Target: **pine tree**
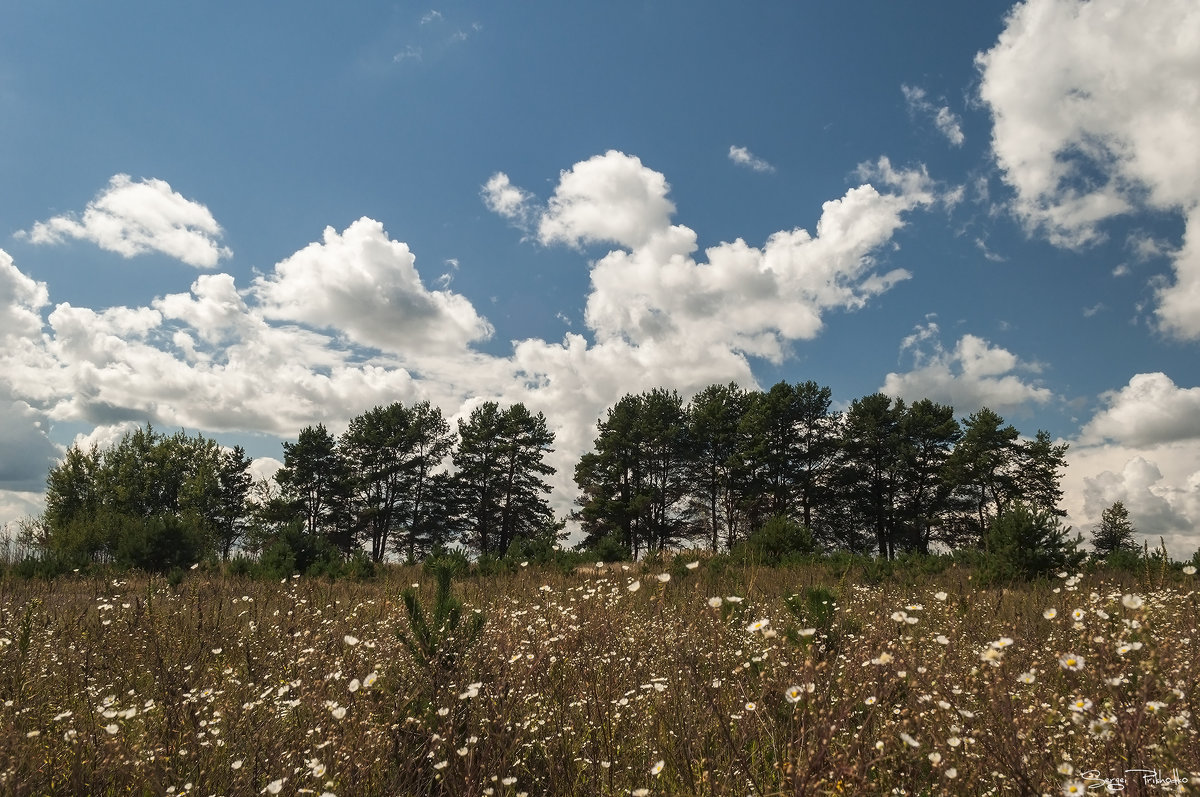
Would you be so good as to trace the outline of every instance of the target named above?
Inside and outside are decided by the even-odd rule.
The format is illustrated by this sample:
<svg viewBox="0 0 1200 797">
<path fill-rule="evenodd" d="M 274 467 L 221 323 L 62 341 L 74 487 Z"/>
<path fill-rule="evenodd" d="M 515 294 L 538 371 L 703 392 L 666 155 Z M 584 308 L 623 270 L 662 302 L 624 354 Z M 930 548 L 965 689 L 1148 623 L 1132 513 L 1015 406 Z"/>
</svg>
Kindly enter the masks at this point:
<svg viewBox="0 0 1200 797">
<path fill-rule="evenodd" d="M 1129 513 L 1121 501 L 1117 501 L 1102 512 L 1101 521 L 1093 533 L 1092 544 L 1097 558 L 1104 558 L 1120 550 L 1137 552 L 1139 548 L 1134 538 L 1135 529 L 1129 518 Z"/>
<path fill-rule="evenodd" d="M 551 489 L 543 479 L 554 474 L 555 469 L 542 460 L 550 452 L 555 438 L 542 413 L 533 414 L 521 403 L 502 410 L 496 402 L 485 402 L 458 423 L 460 443 L 452 457 L 456 470 L 453 481 L 460 514 L 459 520 L 466 534 L 465 542 L 482 554 L 503 556 L 512 542 L 519 537 L 535 537 L 554 523 L 554 517 L 546 498 Z"/>
</svg>

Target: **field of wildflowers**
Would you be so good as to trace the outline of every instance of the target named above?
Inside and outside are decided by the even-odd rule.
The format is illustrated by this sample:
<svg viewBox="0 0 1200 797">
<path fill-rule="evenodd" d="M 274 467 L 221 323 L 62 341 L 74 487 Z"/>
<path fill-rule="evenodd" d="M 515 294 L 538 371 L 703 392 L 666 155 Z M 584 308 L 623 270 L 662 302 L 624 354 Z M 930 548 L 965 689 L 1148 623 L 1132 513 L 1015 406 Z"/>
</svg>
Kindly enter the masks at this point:
<svg viewBox="0 0 1200 797">
<path fill-rule="evenodd" d="M 80 577 L 50 581 L 0 580 L 0 793 L 16 795 L 256 795 L 501 795 L 1052 794 L 1186 792 L 1200 782 L 1200 743 L 1193 713 L 1200 697 L 1200 633 L 1194 568 L 1146 576 L 1062 574 L 1055 582 L 1007 590 L 977 588 L 966 569 L 873 584 L 823 568 L 719 568 L 680 562 L 658 568 L 612 565 L 572 576 L 528 566 L 514 574 L 455 580 L 463 620 L 441 635 L 439 655 L 422 660 L 400 636 L 411 632 L 403 589 L 431 606 L 436 580 L 418 568 L 391 568 L 375 583 L 357 584 L 300 578 L 270 584 L 197 571 L 173 587 L 165 579 Z M 485 621 L 476 638 L 463 631 L 477 612 Z"/>
</svg>

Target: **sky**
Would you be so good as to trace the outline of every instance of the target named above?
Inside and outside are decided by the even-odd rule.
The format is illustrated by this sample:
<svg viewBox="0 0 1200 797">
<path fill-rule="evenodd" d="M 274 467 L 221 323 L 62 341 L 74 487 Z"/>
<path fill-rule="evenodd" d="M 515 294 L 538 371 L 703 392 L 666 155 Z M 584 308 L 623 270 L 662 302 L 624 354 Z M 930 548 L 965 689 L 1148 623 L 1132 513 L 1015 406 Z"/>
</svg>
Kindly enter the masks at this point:
<svg viewBox="0 0 1200 797">
<path fill-rule="evenodd" d="M 831 388 L 837 408 L 874 392 L 951 404 L 961 419 L 987 405 L 1029 437 L 1041 428 L 1069 446 L 1063 507 L 1073 528 L 1089 537 L 1105 507 L 1122 500 L 1140 533 L 1182 559 L 1200 547 L 1200 6 L 1191 0 L 1074 0 L 793 3 L 727 3 L 687 1 L 378 3 L 196 4 L 48 0 L 0 7 L 0 525 L 41 512 L 46 473 L 71 443 L 106 445 L 143 423 L 243 445 L 267 476 L 301 428 L 322 422 L 335 433 L 371 406 L 429 400 L 456 419 L 484 401 L 525 402 L 556 430 L 553 506 L 566 514 L 575 498 L 571 475 L 607 408 L 623 395 L 662 386 L 688 397 L 709 384 L 735 381 L 748 388 L 811 380 Z"/>
</svg>

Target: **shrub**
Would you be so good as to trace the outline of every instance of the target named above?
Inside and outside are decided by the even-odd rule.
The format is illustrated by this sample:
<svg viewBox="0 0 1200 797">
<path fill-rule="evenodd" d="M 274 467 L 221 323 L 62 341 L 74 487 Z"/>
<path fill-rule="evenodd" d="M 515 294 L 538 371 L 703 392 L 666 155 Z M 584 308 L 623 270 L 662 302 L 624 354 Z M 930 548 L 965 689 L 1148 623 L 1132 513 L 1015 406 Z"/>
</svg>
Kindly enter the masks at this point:
<svg viewBox="0 0 1200 797">
<path fill-rule="evenodd" d="M 749 535 L 746 541 L 737 546 L 738 552 L 744 560 L 764 565 L 778 565 L 817 553 L 817 548 L 812 533 L 807 527 L 784 516 L 778 515 L 769 520 L 760 528 Z"/>
<path fill-rule="evenodd" d="M 1101 559 L 1104 565 L 1111 569 L 1127 573 L 1140 573 L 1145 563 L 1140 549 L 1118 548 Z"/>
<path fill-rule="evenodd" d="M 368 581 L 374 579 L 377 574 L 377 564 L 363 549 L 357 549 L 341 565 L 341 575 L 354 581 Z"/>
<path fill-rule="evenodd" d="M 436 575 L 444 568 L 448 568 L 452 576 L 460 576 L 470 571 L 471 563 L 465 553 L 457 549 L 450 549 L 437 545 L 423 563 L 423 569 L 427 574 Z"/>
<path fill-rule="evenodd" d="M 116 548 L 116 556 L 118 564 L 160 574 L 186 569 L 203 557 L 205 546 L 204 534 L 196 526 L 177 517 L 168 515 L 141 520 L 126 517 Z"/>
<path fill-rule="evenodd" d="M 986 583 L 1032 580 L 1049 575 L 1059 570 L 1075 568 L 1082 562 L 1085 554 L 1077 549 L 1082 540 L 1078 535 L 1073 539 L 1067 537 L 1071 529 L 1063 527 L 1059 518 L 1047 511 L 1039 511 L 1017 503 L 1002 513 L 994 520 L 985 537 L 985 553 L 982 564 L 981 576 Z"/>
<path fill-rule="evenodd" d="M 512 572 L 514 567 L 511 561 L 507 559 L 502 559 L 489 554 L 483 554 L 474 563 L 473 570 L 476 575 L 486 577 Z"/>
<path fill-rule="evenodd" d="M 246 577 L 252 575 L 256 566 L 256 562 L 250 557 L 244 554 L 240 553 L 232 557 L 226 564 L 224 569 L 226 574 L 232 576 Z"/>
<path fill-rule="evenodd" d="M 627 561 L 630 557 L 629 552 L 615 534 L 609 534 L 599 539 L 593 544 L 583 549 L 590 557 L 596 561 L 612 562 Z"/>
<path fill-rule="evenodd" d="M 87 566 L 88 560 L 82 557 L 75 557 L 56 551 L 46 551 L 37 555 L 29 555 L 17 561 L 11 568 L 11 572 L 16 576 L 27 579 L 36 578 L 50 580 Z"/>
<path fill-rule="evenodd" d="M 299 573 L 311 576 L 328 575 L 335 578 L 341 568 L 341 554 L 327 539 L 304 532 L 299 524 L 289 524 L 282 532 L 264 551 L 258 565 L 258 572 L 263 578 L 281 579 Z"/>
</svg>

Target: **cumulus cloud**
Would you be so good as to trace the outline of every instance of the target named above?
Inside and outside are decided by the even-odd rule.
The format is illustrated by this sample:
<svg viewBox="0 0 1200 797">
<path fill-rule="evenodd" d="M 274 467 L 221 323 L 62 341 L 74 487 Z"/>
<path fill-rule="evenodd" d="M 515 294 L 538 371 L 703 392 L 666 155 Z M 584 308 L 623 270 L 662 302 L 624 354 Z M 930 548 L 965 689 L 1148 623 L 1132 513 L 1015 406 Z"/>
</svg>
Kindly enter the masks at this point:
<svg viewBox="0 0 1200 797">
<path fill-rule="evenodd" d="M 535 339 L 516 342 L 509 357 L 474 350 L 492 328 L 462 295 L 426 288 L 408 245 L 391 239 L 378 222 L 362 218 L 342 231 L 330 230 L 242 288 L 230 274 L 202 274 L 183 292 L 166 294 L 144 306 L 95 309 L 62 303 L 52 307 L 46 289 L 20 272 L 8 258 L 0 262 L 0 324 L 28 346 L 0 348 L 0 372 L 15 385 L 12 401 L 23 417 L 88 424 L 97 428 L 86 440 L 108 440 L 141 423 L 215 433 L 249 431 L 291 438 L 306 425 L 323 422 L 337 433 L 354 416 L 376 404 L 429 400 L 454 417 L 480 401 L 523 402 L 556 425 L 555 502 L 561 512 L 571 507 L 573 464 L 591 443 L 596 419 L 623 394 L 663 386 L 689 394 L 709 384 L 733 380 L 754 385 L 748 356 L 785 357 L 788 342 L 818 335 L 825 313 L 859 308 L 909 275 L 879 259 L 909 212 L 935 202 L 935 192 L 924 171 L 896 169 L 884 160 L 870 167 L 871 180 L 824 204 L 812 232 L 799 228 L 777 232 L 758 247 L 739 240 L 714 246 L 697 256 L 697 235 L 674 222 L 666 178 L 630 156 L 610 151 L 564 171 L 549 201 L 543 204 L 516 188 L 518 201 L 494 209 L 529 207 L 529 222 L 543 244 L 610 244 L 612 250 L 592 264 L 592 281 L 584 319 L 589 337 L 571 332 L 558 342 Z"/>
<path fill-rule="evenodd" d="M 213 268 L 223 258 L 231 257 L 231 250 L 221 245 L 222 230 L 206 207 L 175 192 L 167 182 L 156 179 L 134 181 L 128 175 L 119 174 L 112 177 L 106 189 L 88 204 L 80 217 L 73 214 L 62 215 L 37 223 L 21 236 L 36 244 L 56 244 L 68 239 L 87 240 L 106 250 L 118 253 L 128 258 L 149 252 L 159 252 L 198 268 Z"/>
<path fill-rule="evenodd" d="M 775 167 L 763 159 L 756 156 L 745 147 L 733 145 L 729 148 L 728 157 L 734 163 L 749 168 L 755 172 L 764 173 L 770 173 L 775 171 Z"/>
<path fill-rule="evenodd" d="M 357 343 L 415 358 L 460 349 L 470 343 L 490 337 L 492 328 L 463 296 L 446 290 L 426 290 L 415 267 L 415 257 L 404 242 L 391 240 L 379 222 L 362 217 L 341 233 L 327 227 L 321 243 L 314 243 L 277 264 L 272 273 L 255 279 L 253 291 L 265 318 L 308 324 L 314 327 L 340 330 Z"/>
<path fill-rule="evenodd" d="M 1132 448 L 1145 448 L 1172 441 L 1200 439 L 1200 387 L 1180 388 L 1163 372 L 1135 374 L 1124 388 L 1102 394 L 1101 399 L 1104 406 L 1081 430 L 1081 440 L 1090 443 L 1113 441 Z"/>
<path fill-rule="evenodd" d="M 903 224 L 903 214 L 936 201 L 936 192 L 924 169 L 897 169 L 886 159 L 859 168 L 863 178 L 878 182 L 884 191 L 867 182 L 824 204 L 814 234 L 802 228 L 776 232 L 759 248 L 739 239 L 706 249 L 703 260 L 696 258 L 697 234 L 686 226 L 671 223 L 674 210 L 665 176 L 647 167 L 638 158 L 612 151 L 566 170 L 537 223 L 542 242 L 568 244 L 607 242 L 619 246 L 593 263 L 585 320 L 599 344 L 668 345 L 677 358 L 708 357 L 727 362 L 729 353 L 783 359 L 788 341 L 814 338 L 822 328 L 822 314 L 835 309 L 856 309 L 910 275 L 902 269 L 878 270 L 877 254 Z"/>
<path fill-rule="evenodd" d="M 523 228 L 528 222 L 532 211 L 531 204 L 534 199 L 532 194 L 512 184 L 508 175 L 502 172 L 496 172 L 484 185 L 481 190 L 481 197 L 489 210 L 510 220 Z"/>
<path fill-rule="evenodd" d="M 286 323 L 270 323 L 258 309 L 243 302 L 229 275 L 211 275 L 196 280 L 191 294 L 168 295 L 148 307 L 112 307 L 101 311 L 60 303 L 47 315 L 45 334 L 16 346 L 11 335 L 0 353 L 0 385 L 53 421 L 83 422 L 101 426 L 143 423 L 215 431 L 259 431 L 288 437 L 308 423 L 349 416 L 374 403 L 411 399 L 418 395 L 409 371 L 398 361 L 367 358 L 344 345 L 336 334 L 324 334 Z M 11 307 L 0 307 L 0 316 L 11 313 Z"/>
<path fill-rule="evenodd" d="M 958 412 L 969 413 L 985 406 L 1003 414 L 1034 404 L 1044 404 L 1054 398 L 1053 392 L 1022 376 L 1020 372 L 1036 372 L 1036 367 L 1020 361 L 1016 355 L 981 338 L 968 334 L 962 336 L 952 349 L 947 350 L 940 342 L 940 330 L 935 322 L 920 326 L 902 341 L 901 354 L 910 353 L 914 363 L 912 370 L 902 373 L 888 373 L 880 391 L 886 394 L 911 400 L 927 398 L 953 406 Z"/>
<path fill-rule="evenodd" d="M 1125 504 L 1137 529 L 1154 547 L 1162 537 L 1175 558 L 1189 558 L 1200 543 L 1200 448 L 1200 387 L 1179 387 L 1164 373 L 1135 374 L 1124 387 L 1100 395 L 1100 407 L 1083 427 L 1068 452 L 1068 467 L 1062 484 L 1067 496 L 1064 506 L 1076 527 L 1086 533 L 1100 522 L 1101 512 L 1117 500 Z"/>
<path fill-rule="evenodd" d="M 655 234 L 666 228 L 676 206 L 667 198 L 669 187 L 664 175 L 643 165 L 640 159 L 614 150 L 579 163 L 561 174 L 557 187 L 538 223 L 538 237 L 543 244 L 562 243 L 576 247 L 586 243 L 615 243 L 632 248 L 642 246 Z"/>
<path fill-rule="evenodd" d="M 24 492 L 36 492 L 44 488 L 48 469 L 61 453 L 59 449 L 47 436 L 48 424 L 44 414 L 36 410 L 24 401 L 0 398 L 0 451 L 4 452 L 0 459 L 0 490 Z"/>
<path fill-rule="evenodd" d="M 20 339 L 38 336 L 42 329 L 41 309 L 49 303 L 48 287 L 44 284 L 36 281 L 19 271 L 8 253 L 0 248 L 0 339 L 12 344 Z"/>
<path fill-rule="evenodd" d="M 1030 230 L 1046 235 L 1057 246 L 1080 247 L 1104 238 L 1103 222 L 1140 209 L 1178 213 L 1186 217 L 1185 241 L 1173 258 L 1175 280 L 1158 289 L 1157 321 L 1163 332 L 1185 339 L 1200 339 L 1200 149 L 1194 145 L 1200 128 L 1200 92 L 1195 91 L 1195 75 L 1200 73 L 1200 6 L 1186 0 L 1166 0 L 1149 4 L 1132 0 L 1096 3 L 1079 0 L 1028 0 L 1012 9 L 996 46 L 976 58 L 981 74 L 980 95 L 993 116 L 992 150 L 1005 180 L 1015 191 L 1014 209 Z"/>
<path fill-rule="evenodd" d="M 938 130 L 952 146 L 961 147 L 965 141 L 965 136 L 961 128 L 961 118 L 946 105 L 937 105 L 929 99 L 926 91 L 920 87 L 902 84 L 901 89 L 910 112 L 929 118 Z"/>
<path fill-rule="evenodd" d="M 1190 558 L 1200 545 L 1196 529 L 1200 527 L 1200 448 L 1190 441 L 1169 442 L 1138 448 L 1113 443 L 1089 444 L 1075 439 L 1067 453 L 1067 466 L 1062 483 L 1065 495 L 1062 507 L 1068 512 L 1068 522 L 1088 540 L 1100 522 L 1102 512 L 1118 500 L 1125 505 L 1138 534 L 1138 542 L 1147 541 L 1152 548 L 1159 545 L 1160 537 L 1165 541 L 1170 554 L 1177 559 Z"/>
</svg>

